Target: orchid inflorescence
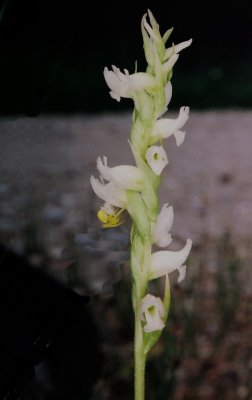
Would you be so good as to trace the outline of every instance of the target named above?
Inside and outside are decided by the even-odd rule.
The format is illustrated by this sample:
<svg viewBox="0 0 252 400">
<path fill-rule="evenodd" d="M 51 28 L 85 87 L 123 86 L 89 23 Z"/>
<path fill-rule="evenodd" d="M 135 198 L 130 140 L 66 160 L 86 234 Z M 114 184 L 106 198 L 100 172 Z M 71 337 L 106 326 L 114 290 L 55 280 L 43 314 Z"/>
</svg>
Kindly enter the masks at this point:
<svg viewBox="0 0 252 400">
<path fill-rule="evenodd" d="M 129 143 L 135 160 L 136 165 L 121 165 L 109 168 L 106 156 L 98 157 L 97 166 L 100 176 L 100 180 L 91 175 L 91 184 L 94 191 L 104 202 L 97 214 L 104 227 L 115 227 L 120 225 L 123 211 L 127 210 L 132 219 L 131 240 L 131 258 L 130 262 L 133 280 L 132 298 L 135 317 L 135 400 L 144 399 L 144 368 L 146 355 L 159 337 L 167 319 L 170 302 L 170 291 L 168 273 L 178 270 L 178 283 L 184 279 L 186 272 L 185 262 L 191 249 L 192 243 L 188 238 L 184 247 L 178 251 L 165 250 L 152 252 L 152 248 L 154 244 L 161 248 L 169 246 L 172 241 L 170 230 L 173 223 L 174 214 L 171 206 L 164 204 L 159 213 L 158 189 L 162 172 L 169 162 L 166 152 L 163 146 L 163 140 L 173 135 L 178 146 L 183 143 L 186 132 L 182 129 L 189 117 L 189 107 L 181 107 L 178 117 L 174 119 L 162 117 L 166 112 L 172 96 L 172 70 L 179 57 L 180 51 L 191 45 L 192 39 L 166 48 L 166 43 L 172 32 L 171 28 L 161 37 L 158 24 L 152 14 L 148 9 L 149 24 L 147 20 L 147 13 L 143 16 L 141 24 L 147 68 L 146 72 L 135 72 L 131 75 L 126 69 L 122 73 L 119 68 L 112 66 L 112 70 L 104 68 L 104 77 L 109 88 L 111 97 L 119 102 L 121 97 L 133 99 L 135 108 L 133 112 L 131 134 Z M 148 294 L 148 281 L 166 276 L 164 299 Z"/>
</svg>

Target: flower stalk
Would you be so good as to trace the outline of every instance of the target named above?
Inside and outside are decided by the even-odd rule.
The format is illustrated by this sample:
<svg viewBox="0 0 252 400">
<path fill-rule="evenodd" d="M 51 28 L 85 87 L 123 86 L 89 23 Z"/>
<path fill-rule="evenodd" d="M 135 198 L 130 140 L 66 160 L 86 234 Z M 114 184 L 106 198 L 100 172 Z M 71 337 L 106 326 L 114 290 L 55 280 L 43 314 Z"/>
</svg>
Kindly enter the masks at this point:
<svg viewBox="0 0 252 400">
<path fill-rule="evenodd" d="M 135 378 L 135 400 L 144 400 L 145 363 L 147 355 L 160 336 L 167 320 L 170 304 L 170 295 L 169 274 L 176 270 L 178 271 L 178 283 L 184 279 L 186 272 L 185 262 L 191 249 L 192 243 L 188 238 L 184 247 L 178 251 L 171 251 L 165 250 L 153 252 L 153 245 L 164 248 L 170 245 L 172 241 L 170 230 L 174 219 L 173 208 L 166 203 L 159 212 L 158 190 L 161 180 L 161 176 L 168 163 L 168 158 L 162 142 L 174 134 L 177 146 L 181 145 L 185 137 L 185 131 L 181 130 L 188 119 L 189 113 L 189 107 L 181 107 L 177 119 L 161 118 L 167 109 L 172 96 L 172 89 L 171 80 L 173 68 L 179 57 L 180 51 L 191 45 L 191 39 L 177 45 L 166 48 L 166 43 L 172 32 L 171 28 L 161 37 L 158 25 L 152 13 L 148 10 L 149 23 L 147 19 L 147 13 L 143 16 L 141 24 L 147 68 L 145 72 L 136 72 L 131 74 L 125 69 L 123 73 L 119 68 L 112 66 L 112 70 L 105 68 L 104 77 L 109 88 L 111 97 L 119 102 L 122 97 L 133 99 L 135 108 L 133 113 L 130 140 L 130 144 L 136 166 L 124 165 L 109 167 L 105 156 L 97 158 L 97 168 L 100 174 L 100 181 L 92 176 L 90 181 L 94 191 L 104 202 L 97 214 L 105 229 L 120 225 L 124 221 L 120 220 L 123 211 L 127 210 L 132 220 L 131 237 L 131 249 L 130 264 L 133 284 L 132 293 L 132 300 L 135 319 L 134 352 Z M 165 277 L 166 281 L 163 300 L 148 293 L 149 280 Z"/>
</svg>

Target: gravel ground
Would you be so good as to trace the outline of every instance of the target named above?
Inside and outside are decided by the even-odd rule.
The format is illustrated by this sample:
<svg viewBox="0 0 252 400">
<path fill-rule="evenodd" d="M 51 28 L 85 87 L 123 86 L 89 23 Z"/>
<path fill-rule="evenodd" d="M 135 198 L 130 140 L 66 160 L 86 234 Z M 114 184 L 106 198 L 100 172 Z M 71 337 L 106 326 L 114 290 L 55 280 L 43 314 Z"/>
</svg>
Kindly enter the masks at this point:
<svg viewBox="0 0 252 400">
<path fill-rule="evenodd" d="M 251 145 L 252 112 L 246 111 L 232 111 L 212 112 L 192 112 L 186 127 L 186 139 L 182 147 L 177 147 L 173 137 L 164 143 L 170 163 L 166 169 L 160 191 L 161 203 L 167 202 L 174 206 L 175 220 L 172 229 L 175 245 L 184 243 L 187 237 L 191 237 L 194 242 L 186 281 L 181 285 L 172 284 L 175 310 L 159 346 L 152 354 L 150 362 L 151 376 L 164 385 L 152 386 L 168 392 L 167 382 L 175 380 L 176 384 L 171 398 L 175 400 L 188 399 L 214 400 L 221 393 L 221 400 L 246 399 L 251 398 L 251 333 L 252 328 L 251 309 L 251 264 L 252 196 L 251 174 L 252 170 Z M 85 116 L 24 118 L 10 120 L 0 119 L 0 242 L 7 243 L 17 251 L 29 253 L 32 263 L 39 266 L 45 260 L 49 265 L 50 271 L 60 279 L 64 279 L 68 263 L 62 256 L 62 250 L 72 247 L 72 252 L 78 263 L 67 283 L 81 293 L 102 294 L 107 296 L 107 303 L 94 295 L 92 306 L 104 333 L 105 371 L 97 387 L 97 399 L 128 399 L 128 386 L 131 382 L 132 334 L 130 327 L 131 305 L 128 297 L 130 280 L 120 278 L 129 276 L 127 261 L 128 233 L 127 227 L 120 227 L 115 230 L 101 230 L 94 214 L 100 203 L 90 188 L 89 178 L 92 173 L 97 176 L 96 161 L 97 155 L 106 155 L 111 166 L 133 162 L 128 143 L 131 115 L 126 113 Z M 149 393 L 150 399 L 157 398 L 155 391 Z M 170 354 L 169 340 L 172 340 L 173 353 Z M 160 364 L 166 373 L 160 374 Z M 170 365 L 166 360 L 169 352 Z M 240 251 L 245 258 L 240 259 Z"/>
<path fill-rule="evenodd" d="M 128 227 L 123 227 L 114 233 L 101 233 L 100 224 L 95 215 L 101 203 L 92 191 L 89 181 L 90 174 L 98 176 L 96 168 L 96 160 L 99 155 L 107 155 L 110 166 L 133 162 L 128 142 L 131 120 L 130 113 L 118 114 L 80 115 L 66 117 L 60 116 L 6 119 L 0 120 L 0 146 L 1 150 L 0 173 L 0 241 L 9 245 L 16 251 L 30 255 L 33 263 L 41 265 L 43 257 L 57 276 L 66 268 L 66 264 L 62 263 L 62 252 L 70 246 L 81 247 L 86 256 L 99 256 L 109 264 L 126 259 Z M 165 201 L 174 206 L 175 218 L 171 233 L 175 239 L 174 248 L 183 244 L 188 237 L 192 238 L 194 245 L 200 244 L 203 235 L 215 240 L 221 238 L 227 231 L 242 255 L 248 256 L 252 229 L 252 194 L 251 175 L 252 169 L 251 146 L 252 113 L 248 111 L 211 111 L 207 112 L 192 112 L 186 126 L 186 139 L 182 146 L 177 147 L 173 136 L 164 142 L 170 163 L 164 172 L 160 192 L 161 206 Z M 103 278 L 89 290 L 96 292 L 105 285 L 106 267 Z M 91 273 L 95 275 L 95 268 L 85 268 Z M 94 279 L 89 275 L 84 279 L 90 282 Z M 115 235 L 120 236 L 119 245 Z M 177 117 L 173 112 L 170 117 Z"/>
<path fill-rule="evenodd" d="M 59 117 L 17 118 L 12 120 L 2 119 L 0 123 L 0 144 L 1 152 L 0 171 L 1 217 L 6 218 L 6 214 L 12 214 L 11 204 L 18 192 L 20 202 L 31 199 L 36 193 L 45 198 L 44 210 L 43 214 L 48 218 L 62 219 L 66 225 L 75 225 L 79 219 L 88 219 L 87 214 L 91 203 L 97 202 L 90 190 L 89 181 L 90 174 L 96 174 L 95 162 L 98 155 L 107 155 L 111 166 L 126 163 L 131 163 L 132 159 L 127 141 L 129 134 L 131 118 L 130 113 L 87 116 Z M 228 230 L 236 237 L 250 236 L 252 231 L 252 187 L 251 183 L 252 161 L 251 155 L 252 137 L 252 113 L 248 111 L 229 111 L 191 112 L 190 118 L 186 126 L 186 139 L 182 147 L 176 147 L 174 137 L 165 142 L 170 164 L 166 169 L 160 190 L 161 202 L 168 202 L 174 206 L 175 214 L 173 233 L 179 237 L 191 237 L 197 241 L 203 232 L 217 238 Z M 53 191 L 60 204 L 56 207 L 47 195 Z"/>
</svg>

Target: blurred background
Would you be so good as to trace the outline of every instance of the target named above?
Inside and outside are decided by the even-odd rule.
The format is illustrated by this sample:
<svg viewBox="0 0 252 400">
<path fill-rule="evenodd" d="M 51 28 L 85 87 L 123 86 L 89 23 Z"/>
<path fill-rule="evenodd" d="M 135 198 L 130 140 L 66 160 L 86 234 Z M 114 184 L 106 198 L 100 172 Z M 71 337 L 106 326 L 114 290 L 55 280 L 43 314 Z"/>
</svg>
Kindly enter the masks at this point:
<svg viewBox="0 0 252 400">
<path fill-rule="evenodd" d="M 6 0 L 2 1 L 0 30 L 1 64 L 1 97 L 0 110 L 1 114 L 19 113 L 33 116 L 42 112 L 61 113 L 94 112 L 108 110 L 120 111 L 131 106 L 130 102 L 125 101 L 118 105 L 108 97 L 102 73 L 104 66 L 114 64 L 134 72 L 136 59 L 140 70 L 145 67 L 140 26 L 142 15 L 150 8 L 158 20 L 162 31 L 174 26 L 174 31 L 170 41 L 179 42 L 193 37 L 194 42 L 189 51 L 184 52 L 182 61 L 177 64 L 173 79 L 176 89 L 171 106 L 175 108 L 183 102 L 197 109 L 225 107 L 251 107 L 251 40 L 251 17 L 245 2 L 215 1 L 200 6 L 197 2 L 142 1 L 122 3 L 118 2 L 85 3 L 79 0 L 68 1 L 29 1 Z"/>
<path fill-rule="evenodd" d="M 115 229 L 101 229 L 95 213 L 101 204 L 90 189 L 89 176 L 96 173 L 97 155 L 106 155 L 111 166 L 133 162 L 127 142 L 131 125 L 132 101 L 123 98 L 119 104 L 110 97 L 103 76 L 104 66 L 115 65 L 133 72 L 137 59 L 139 72 L 145 68 L 140 25 L 143 14 L 150 8 L 160 25 L 161 33 L 174 26 L 170 44 L 193 38 L 191 47 L 183 51 L 174 69 L 173 95 L 168 114 L 175 119 L 182 104 L 190 106 L 190 118 L 186 125 L 186 141 L 178 149 L 171 137 L 165 144 L 169 160 L 160 189 L 160 204 L 167 202 L 174 206 L 175 220 L 171 231 L 173 238 L 172 250 L 181 248 L 189 236 L 194 244 L 189 260 L 186 280 L 180 286 L 176 282 L 176 276 L 172 276 L 172 303 L 170 317 L 161 339 L 151 353 L 147 369 L 147 399 L 174 400 L 252 399 L 252 349 L 251 345 L 252 319 L 251 306 L 252 292 L 251 253 L 252 211 L 251 158 L 252 136 L 252 54 L 251 13 L 246 2 L 213 1 L 208 3 L 152 1 L 125 2 L 41 1 L 1 1 L 0 18 L 0 242 L 22 257 L 34 267 L 81 296 L 90 296 L 87 306 L 96 328 L 103 357 L 102 371 L 97 376 L 92 396 L 93 400 L 131 399 L 133 389 L 133 327 L 131 303 L 131 281 L 128 262 L 130 221 Z M 25 400 L 54 399 L 51 376 L 37 367 L 35 377 L 24 380 L 19 396 Z M 159 279 L 151 284 L 150 292 L 162 296 L 163 282 Z M 85 382 L 84 371 L 77 374 Z"/>
</svg>

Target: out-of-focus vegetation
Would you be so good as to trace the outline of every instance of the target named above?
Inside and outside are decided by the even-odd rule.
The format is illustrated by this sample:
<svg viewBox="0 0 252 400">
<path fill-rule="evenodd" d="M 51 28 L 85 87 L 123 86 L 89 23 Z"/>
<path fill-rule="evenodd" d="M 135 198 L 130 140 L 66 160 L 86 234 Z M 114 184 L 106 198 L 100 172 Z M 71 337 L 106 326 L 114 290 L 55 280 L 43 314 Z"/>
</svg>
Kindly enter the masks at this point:
<svg viewBox="0 0 252 400">
<path fill-rule="evenodd" d="M 209 237 L 202 237 L 202 241 L 194 251 L 189 263 L 187 279 L 182 285 L 177 285 L 173 280 L 172 291 L 172 306 L 167 326 L 160 340 L 151 352 L 147 365 L 146 388 L 148 399 L 193 400 L 197 399 L 206 400 L 222 399 L 220 400 L 250 399 L 252 395 L 251 376 L 252 357 L 250 336 L 252 328 L 251 307 L 251 294 L 246 290 L 247 270 L 249 266 L 238 255 L 230 236 L 227 232 L 217 243 Z M 117 286 L 115 295 L 103 309 L 98 299 L 94 299 L 93 306 L 98 315 L 103 315 L 102 321 L 98 318 L 105 340 L 104 345 L 105 363 L 102 377 L 96 388 L 95 399 L 130 399 L 133 385 L 132 337 L 133 333 L 130 302 L 130 278 L 125 277 Z M 154 282 L 152 292 L 160 291 L 159 283 Z"/>
<path fill-rule="evenodd" d="M 229 232 L 224 233 L 218 240 L 202 232 L 201 238 L 194 246 L 188 264 L 187 277 L 181 285 L 176 283 L 176 272 L 171 276 L 172 302 L 168 323 L 158 343 L 152 350 L 147 364 L 146 387 L 148 400 L 217 400 L 251 399 L 252 393 L 252 352 L 251 341 L 252 327 L 251 260 L 247 254 L 242 253 Z M 62 230 L 62 216 L 57 207 L 45 208 L 44 203 L 46 199 L 39 195 L 31 201 L 21 200 L 20 194 L 16 193 L 18 205 L 15 212 L 19 217 L 20 225 L 8 228 L 2 225 L 1 241 L 9 244 L 17 251 L 23 251 L 31 262 L 38 268 L 43 269 L 80 293 L 91 293 L 89 306 L 98 327 L 104 359 L 103 369 L 94 391 L 93 400 L 127 400 L 132 398 L 133 388 L 133 315 L 131 301 L 131 278 L 128 261 L 128 233 L 126 227 L 106 230 L 93 228 L 89 221 L 80 220 L 79 232 L 76 236 L 70 228 Z M 159 279 L 151 282 L 150 292 L 159 295 L 163 292 L 163 280 Z M 50 249 L 47 242 L 58 240 L 59 236 L 64 244 L 64 250 L 56 245 Z M 51 238 L 44 235 L 45 223 L 53 226 Z M 56 191 L 47 193 L 56 203 L 58 199 Z M 31 223 L 22 225 L 22 220 L 27 214 Z M 2 187 L 2 198 L 6 197 L 9 189 Z M 89 210 L 92 217 L 95 213 L 92 203 Z M 252 242 L 248 241 L 246 248 L 250 248 Z M 180 242 L 175 236 L 174 241 Z"/>
<path fill-rule="evenodd" d="M 96 386 L 93 400 L 132 400 L 133 384 L 133 316 L 131 301 L 131 278 L 127 259 L 129 228 L 126 224 L 115 229 L 102 230 L 95 217 L 99 204 L 89 186 L 89 178 L 95 169 L 95 158 L 99 152 L 98 143 L 108 141 L 113 150 L 117 150 L 116 140 L 124 119 L 109 115 L 105 118 L 95 117 L 95 125 L 90 121 L 52 118 L 35 120 L 26 118 L 9 122 L 1 121 L 2 147 L 6 149 L 7 157 L 2 158 L 0 190 L 0 242 L 11 247 L 15 252 L 23 254 L 36 268 L 42 269 L 80 294 L 92 294 L 89 305 L 99 330 L 104 358 L 102 374 Z M 231 136 L 235 152 L 241 139 L 239 127 L 245 124 L 248 134 L 251 123 L 247 113 L 238 113 L 237 136 L 232 135 L 230 122 L 236 120 L 225 114 L 220 120 L 220 113 L 211 113 L 210 123 L 210 127 L 201 122 L 200 134 L 206 138 L 204 129 L 218 133 L 224 128 L 219 156 L 223 158 L 224 166 L 215 172 L 212 163 L 202 162 L 201 166 L 202 178 L 193 165 L 189 166 L 187 161 L 182 168 L 188 168 L 191 176 L 179 174 L 183 179 L 183 188 L 173 185 L 172 176 L 169 182 L 169 201 L 178 207 L 177 215 L 185 209 L 191 219 L 182 221 L 188 228 L 188 237 L 197 224 L 200 229 L 194 240 L 186 279 L 179 286 L 176 282 L 176 271 L 172 276 L 172 306 L 167 326 L 160 340 L 151 353 L 148 364 L 146 384 L 148 400 L 225 400 L 250 399 L 252 395 L 251 379 L 252 363 L 251 336 L 252 332 L 251 257 L 251 240 L 249 218 L 251 204 L 249 186 L 250 161 L 248 139 L 244 140 L 247 146 L 238 152 L 248 163 L 239 163 L 239 158 L 226 143 Z M 162 279 L 151 282 L 150 293 L 162 295 Z M 218 150 L 214 139 L 207 147 L 210 157 Z M 33 400 L 46 398 L 39 387 Z M 200 141 L 198 150 L 206 159 L 207 153 Z M 176 191 L 177 202 L 173 202 L 170 196 L 172 190 Z M 96 138 L 91 146 L 85 132 Z M 175 245 L 182 246 L 179 240 L 172 229 Z M 87 158 L 89 151 L 95 153 L 90 163 Z M 231 209 L 228 201 L 231 197 L 234 204 Z M 218 211 L 211 223 L 210 216 Z M 222 215 L 226 221 L 226 226 L 221 219 Z M 211 128 L 212 120 L 217 124 Z M 195 194 L 192 202 L 191 191 Z"/>
</svg>

